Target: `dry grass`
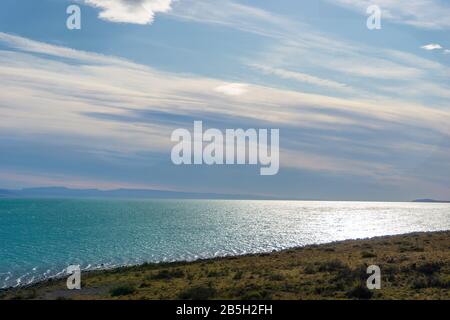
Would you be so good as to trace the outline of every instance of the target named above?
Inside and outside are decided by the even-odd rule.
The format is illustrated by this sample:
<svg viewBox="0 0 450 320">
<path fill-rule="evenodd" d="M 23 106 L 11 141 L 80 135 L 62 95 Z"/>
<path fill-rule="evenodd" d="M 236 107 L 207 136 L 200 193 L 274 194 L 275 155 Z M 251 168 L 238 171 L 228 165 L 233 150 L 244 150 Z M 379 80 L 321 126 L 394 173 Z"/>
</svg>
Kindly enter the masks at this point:
<svg viewBox="0 0 450 320">
<path fill-rule="evenodd" d="M 450 299 L 449 289 L 450 283 L 450 232 L 436 232 L 434 233 L 420 233 L 360 240 L 352 240 L 322 245 L 311 246 L 267 254 L 230 257 L 207 260 L 166 264 L 145 264 L 140 266 L 85 273 L 82 276 L 82 291 L 71 291 L 65 289 L 65 280 L 55 280 L 37 284 L 30 288 L 12 289 L 0 293 L 2 299 L 350 299 L 364 298 L 379 299 Z M 382 275 L 382 290 L 369 291 L 365 286 L 366 267 L 372 264 L 380 265 Z"/>
</svg>

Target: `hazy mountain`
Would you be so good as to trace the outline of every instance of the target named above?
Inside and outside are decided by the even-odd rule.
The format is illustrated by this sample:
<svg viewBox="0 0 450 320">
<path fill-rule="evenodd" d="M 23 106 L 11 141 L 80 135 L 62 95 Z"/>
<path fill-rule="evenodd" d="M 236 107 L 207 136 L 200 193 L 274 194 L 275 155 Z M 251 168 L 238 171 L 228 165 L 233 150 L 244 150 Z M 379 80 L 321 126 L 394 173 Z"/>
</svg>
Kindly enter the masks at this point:
<svg viewBox="0 0 450 320">
<path fill-rule="evenodd" d="M 234 199 L 261 200 L 265 199 L 272 200 L 283 200 L 280 198 L 259 196 L 253 195 L 226 194 L 212 193 L 183 192 L 145 189 L 116 189 L 110 190 L 88 189 L 74 189 L 63 187 L 38 187 L 36 188 L 27 188 L 16 190 L 0 189 L 0 198 L 88 198 L 113 198 L 158 199 Z M 446 201 L 431 199 L 416 199 L 411 202 L 424 203 L 450 203 L 450 201 Z"/>
<path fill-rule="evenodd" d="M 9 197 L 14 196 L 14 191 L 2 189 L 0 189 L 0 198 L 3 197 Z"/>
<path fill-rule="evenodd" d="M 450 203 L 450 201 L 446 201 L 430 199 L 417 199 L 412 201 L 414 202 L 431 203 Z"/>
<path fill-rule="evenodd" d="M 252 195 L 235 195 L 225 194 L 205 193 L 183 192 L 156 190 L 142 189 L 118 189 L 110 190 L 88 189 L 72 189 L 64 187 L 42 187 L 38 188 L 27 188 L 19 190 L 0 190 L 0 197 L 41 198 L 123 198 L 154 199 L 158 198 L 163 199 L 253 199 L 257 200 L 262 199 L 267 199 L 267 197 L 256 196 Z"/>
</svg>

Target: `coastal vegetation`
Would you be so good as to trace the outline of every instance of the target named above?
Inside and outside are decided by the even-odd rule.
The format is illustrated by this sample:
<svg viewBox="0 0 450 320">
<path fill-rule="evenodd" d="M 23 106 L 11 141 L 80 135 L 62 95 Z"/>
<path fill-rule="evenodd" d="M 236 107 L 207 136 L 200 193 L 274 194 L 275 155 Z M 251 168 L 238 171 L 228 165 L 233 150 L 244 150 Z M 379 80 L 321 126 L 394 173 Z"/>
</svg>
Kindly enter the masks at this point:
<svg viewBox="0 0 450 320">
<path fill-rule="evenodd" d="M 48 280 L 28 287 L 3 290 L 0 294 L 1 299 L 241 299 L 245 300 L 284 299 L 450 299 L 450 231 L 445 232 L 417 233 L 358 240 L 350 240 L 320 245 L 314 245 L 269 253 L 241 256 L 234 256 L 189 262 L 182 262 L 151 264 L 82 273 L 82 290 L 66 290 L 65 279 Z M 366 271 L 369 265 L 378 265 L 381 270 L 381 290 L 369 290 L 366 285 L 368 275 Z"/>
</svg>

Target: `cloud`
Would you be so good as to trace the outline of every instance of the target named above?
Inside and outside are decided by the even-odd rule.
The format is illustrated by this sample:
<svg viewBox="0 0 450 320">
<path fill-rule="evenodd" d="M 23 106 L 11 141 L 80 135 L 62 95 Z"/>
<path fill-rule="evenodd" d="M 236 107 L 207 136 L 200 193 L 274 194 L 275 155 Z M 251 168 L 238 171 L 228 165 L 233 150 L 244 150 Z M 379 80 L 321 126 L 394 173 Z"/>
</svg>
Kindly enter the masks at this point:
<svg viewBox="0 0 450 320">
<path fill-rule="evenodd" d="M 268 11 L 254 7 L 241 4 L 228 0 L 210 0 L 206 1 L 188 0 L 174 2 L 173 9 L 169 14 L 175 18 L 190 21 L 227 26 L 241 30 L 261 35 L 270 36 L 277 34 L 276 30 L 283 26 L 288 28 L 289 21 Z"/>
<path fill-rule="evenodd" d="M 238 122 L 240 127 L 264 127 L 281 128 L 283 148 L 289 156 L 284 160 L 289 168 L 306 171 L 322 171 L 336 174 L 357 175 L 368 177 L 385 176 L 405 166 L 404 156 L 415 163 L 428 154 L 417 150 L 408 152 L 388 145 L 385 141 L 408 146 L 412 140 L 428 146 L 441 136 L 448 140 L 450 113 L 447 109 L 433 108 L 432 104 L 425 105 L 390 99 L 358 99 L 354 97 L 340 98 L 248 83 L 232 83 L 216 78 L 164 72 L 119 58 L 65 48 L 7 34 L 0 33 L 0 84 L 2 91 L 0 98 L 0 137 L 27 140 L 31 146 L 38 142 L 49 145 L 62 145 L 69 149 L 83 150 L 83 154 L 115 153 L 125 158 L 151 153 L 160 155 L 168 161 L 172 144 L 170 138 L 171 131 L 180 127 L 192 128 L 192 119 L 212 119 L 218 127 L 233 128 Z M 335 142 L 335 137 L 348 137 L 345 156 L 338 153 L 344 153 L 343 142 Z M 365 149 L 379 149 L 381 156 L 376 157 Z M 304 141 L 309 141 L 308 145 L 298 145 Z"/>
<path fill-rule="evenodd" d="M 342 40 L 335 36 L 332 37 L 319 32 L 310 26 L 284 16 L 258 8 L 235 3 L 229 0 L 221 0 L 201 1 L 186 0 L 174 3 L 170 15 L 175 18 L 202 23 L 220 25 L 270 38 L 274 42 L 249 59 L 241 58 L 242 62 L 247 65 L 264 66 L 259 70 L 282 78 L 289 79 L 350 93 L 369 82 L 365 81 L 358 81 L 355 85 L 347 84 L 350 75 L 368 80 L 390 80 L 401 81 L 412 80 L 423 81 L 426 74 L 427 69 L 435 69 L 440 74 L 445 73 L 450 74 L 449 68 L 433 61 L 428 60 L 403 52 L 392 50 L 384 50 L 377 55 L 379 48 L 363 46 L 359 43 Z M 333 73 L 333 80 L 323 78 L 314 74 L 301 73 L 292 69 L 313 69 Z M 397 58 L 403 55 L 408 61 Z M 420 61 L 419 64 L 409 62 L 413 60 Z"/>
<path fill-rule="evenodd" d="M 238 83 L 230 83 L 218 86 L 214 89 L 217 92 L 223 93 L 223 94 L 231 96 L 238 96 L 243 94 L 247 92 L 248 90 L 247 91 L 248 84 Z"/>
<path fill-rule="evenodd" d="M 329 0 L 330 3 L 340 5 L 350 9 L 355 10 L 365 15 L 366 13 L 366 9 L 371 5 L 378 5 L 382 11 L 382 19 L 388 19 L 396 23 L 410 25 L 418 28 L 431 29 L 450 29 L 450 8 L 444 1 L 438 0 L 409 0 L 405 1 L 393 0 Z"/>
<path fill-rule="evenodd" d="M 211 0 L 205 1 L 187 0 L 173 2 L 173 10 L 168 14 L 172 17 L 183 21 L 194 22 L 223 26 L 265 37 L 270 38 L 276 41 L 294 41 L 307 47 L 321 48 L 327 50 L 331 47 L 334 50 L 340 50 L 344 48 L 343 43 L 314 31 L 309 25 L 276 13 L 252 6 L 239 3 L 229 0 Z M 352 49 L 352 47 L 346 47 L 346 49 Z"/>
<path fill-rule="evenodd" d="M 330 80 L 317 77 L 304 73 L 291 71 L 280 68 L 276 68 L 265 65 L 257 64 L 249 64 L 249 66 L 261 71 L 267 74 L 272 74 L 285 79 L 291 79 L 300 82 L 319 86 L 334 89 L 348 91 L 352 89 L 345 84 Z"/>
<path fill-rule="evenodd" d="M 381 54 L 373 54 L 373 48 L 366 48 L 361 46 L 357 49 L 341 50 L 337 52 L 316 48 L 312 49 L 303 47 L 291 42 L 283 42 L 267 49 L 257 58 L 253 58 L 252 66 L 256 64 L 277 74 L 301 81 L 336 89 L 350 93 L 363 92 L 360 88 L 366 86 L 370 87 L 377 79 L 403 81 L 415 79 L 423 80 L 428 68 L 438 69 L 437 74 L 445 70 L 445 66 L 425 59 L 419 59 L 412 55 L 390 50 L 383 50 Z M 333 80 L 325 79 L 312 75 L 294 74 L 288 68 L 310 69 L 333 76 Z M 421 64 L 411 62 L 420 60 Z M 399 58 L 404 55 L 404 60 Z"/>
<path fill-rule="evenodd" d="M 438 49 L 442 49 L 442 46 L 438 44 L 427 44 L 429 45 L 425 45 L 420 48 L 431 51 L 434 50 Z"/>
<path fill-rule="evenodd" d="M 120 64 L 124 66 L 132 67 L 133 63 L 126 60 L 115 57 L 112 57 L 96 53 L 76 50 L 66 47 L 54 45 L 36 41 L 30 39 L 1 32 L 0 33 L 0 42 L 4 43 L 7 47 L 25 52 L 43 54 L 55 57 L 62 57 L 76 60 L 82 62 L 89 62 L 103 65 L 110 64 Z"/>
<path fill-rule="evenodd" d="M 2 104 L 23 103 L 18 109 L 8 108 L 2 112 L 11 112 L 32 111 L 29 116 L 39 116 L 41 121 L 45 119 L 44 113 L 50 118 L 59 114 L 68 116 L 75 111 L 121 114 L 134 110 L 141 110 L 172 113 L 185 115 L 204 112 L 207 104 L 208 112 L 218 115 L 244 117 L 258 121 L 267 121 L 280 124 L 323 128 L 328 123 L 332 127 L 343 121 L 348 124 L 354 121 L 350 115 L 355 114 L 374 120 L 389 121 L 434 127 L 433 130 L 448 132 L 446 111 L 408 102 L 389 100 L 362 100 L 347 98 L 340 98 L 280 89 L 265 86 L 240 83 L 225 83 L 220 79 L 208 78 L 162 72 L 146 66 L 133 63 L 123 59 L 70 49 L 39 42 L 16 36 L 0 33 L 0 43 L 8 45 L 12 44 L 16 50 L 20 42 L 20 52 L 12 51 L 0 51 L 0 71 L 3 87 Z M 59 57 L 73 59 L 75 63 L 66 63 L 61 60 L 40 56 L 41 52 L 51 52 Z M 325 108 L 330 111 L 345 111 L 347 116 L 325 116 L 322 112 Z M 88 124 L 90 120 L 75 113 L 81 123 Z M 3 126 L 25 127 L 16 123 L 1 122 Z M 230 104 L 234 95 L 240 95 L 239 104 Z M 30 122 L 30 128 L 39 126 L 43 121 Z M 99 133 L 104 131 L 98 126 L 93 124 L 92 129 Z M 54 129 L 58 122 L 51 125 L 44 124 L 43 128 Z M 53 107 L 55 113 L 37 112 Z M 74 122 L 74 127 L 80 132 L 85 132 L 86 127 L 79 131 L 79 123 Z M 64 100 L 65 109 L 59 106 Z M 65 124 L 60 129 L 71 128 Z M 215 88 L 209 92 L 205 88 Z M 103 132 L 110 132 L 110 127 Z M 147 130 L 148 126 L 139 129 Z M 263 107 L 264 113 L 260 112 Z"/>
<path fill-rule="evenodd" d="M 99 17 L 102 19 L 113 22 L 139 24 L 143 25 L 147 24 L 151 24 L 154 20 L 155 13 L 167 13 L 171 8 L 172 0 L 84 0 L 86 4 L 100 9 Z"/>
</svg>

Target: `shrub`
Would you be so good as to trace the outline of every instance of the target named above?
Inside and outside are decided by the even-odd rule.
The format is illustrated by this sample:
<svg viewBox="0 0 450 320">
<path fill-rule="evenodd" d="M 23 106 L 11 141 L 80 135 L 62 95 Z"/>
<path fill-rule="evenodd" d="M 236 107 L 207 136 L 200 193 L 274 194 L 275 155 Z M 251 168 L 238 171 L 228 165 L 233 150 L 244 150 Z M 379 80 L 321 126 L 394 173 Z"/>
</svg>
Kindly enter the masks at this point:
<svg viewBox="0 0 450 320">
<path fill-rule="evenodd" d="M 418 277 L 413 280 L 411 287 L 414 289 L 420 289 L 427 288 L 428 286 L 428 282 L 426 278 L 422 277 Z"/>
<path fill-rule="evenodd" d="M 30 290 L 32 291 L 24 291 L 23 293 L 19 293 L 13 296 L 12 300 L 28 300 L 35 299 L 37 296 L 37 294 L 35 290 Z"/>
<path fill-rule="evenodd" d="M 309 264 L 304 267 L 304 273 L 307 274 L 315 274 L 317 271 L 314 265 L 310 264 Z"/>
<path fill-rule="evenodd" d="M 271 294 L 268 292 L 264 290 L 262 291 L 250 291 L 244 294 L 241 298 L 241 300 L 270 300 L 271 298 Z"/>
<path fill-rule="evenodd" d="M 381 265 L 381 270 L 383 270 L 382 275 L 383 278 L 387 281 L 391 282 L 395 281 L 396 277 L 396 275 L 399 271 L 399 269 L 397 266 L 389 265 L 383 265 L 382 267 Z"/>
<path fill-rule="evenodd" d="M 285 280 L 285 276 L 281 274 L 270 274 L 268 277 L 269 280 L 272 281 L 280 281 Z"/>
<path fill-rule="evenodd" d="M 140 284 L 139 287 L 140 288 L 146 288 L 151 286 L 149 283 L 145 282 L 144 282 Z"/>
<path fill-rule="evenodd" d="M 431 275 L 435 273 L 435 272 L 439 272 L 441 270 L 442 264 L 437 262 L 427 262 L 416 267 L 416 270 L 421 273 L 428 275 Z"/>
<path fill-rule="evenodd" d="M 191 287 L 186 289 L 179 293 L 178 297 L 183 300 L 206 300 L 211 299 L 215 297 L 217 293 L 216 289 L 210 286 L 198 286 L 194 287 Z"/>
<path fill-rule="evenodd" d="M 318 286 L 314 287 L 314 293 L 322 296 L 323 297 L 333 297 L 335 294 L 337 290 L 336 289 L 334 286 L 322 285 L 320 286 Z"/>
<path fill-rule="evenodd" d="M 450 280 L 447 279 L 447 280 L 437 277 L 432 277 L 430 278 L 429 279 L 429 283 L 430 287 L 446 289 L 449 289 L 450 287 Z"/>
<path fill-rule="evenodd" d="M 132 285 L 121 285 L 110 290 L 110 293 L 112 297 L 127 295 L 134 294 L 132 293 L 136 292 L 136 288 Z"/>
<path fill-rule="evenodd" d="M 225 274 L 225 272 L 217 271 L 210 271 L 207 273 L 207 277 L 217 277 L 224 276 Z"/>
<path fill-rule="evenodd" d="M 367 278 L 368 277 L 367 272 L 368 265 L 367 264 L 363 264 L 355 268 L 352 272 L 357 280 L 365 281 Z"/>
<path fill-rule="evenodd" d="M 243 272 L 242 271 L 238 271 L 233 277 L 234 280 L 238 280 L 242 279 L 243 275 Z"/>
<path fill-rule="evenodd" d="M 403 253 L 404 252 L 424 252 L 424 248 L 419 246 L 411 245 L 407 244 L 409 245 L 400 246 L 399 249 L 399 251 Z"/>
<path fill-rule="evenodd" d="M 418 277 L 413 280 L 411 287 L 414 289 L 435 288 L 447 289 L 450 288 L 450 281 L 433 276 L 429 276 L 427 277 L 421 276 L 423 277 Z"/>
<path fill-rule="evenodd" d="M 159 273 L 150 276 L 150 279 L 153 280 L 169 280 L 173 278 L 183 278 L 185 275 L 183 271 L 178 269 L 173 270 L 169 270 L 165 269 L 158 272 Z"/>
<path fill-rule="evenodd" d="M 353 288 L 348 292 L 347 293 L 347 297 L 353 299 L 371 299 L 373 295 L 373 292 L 366 287 L 366 286 L 362 284 L 358 284 L 357 286 Z"/>
<path fill-rule="evenodd" d="M 339 260 L 335 259 L 337 260 L 333 260 L 321 263 L 320 265 L 319 263 L 318 271 L 323 272 L 332 272 L 337 271 L 348 268 L 344 263 Z"/>
<path fill-rule="evenodd" d="M 333 280 L 336 281 L 342 280 L 343 281 L 349 282 L 353 282 L 354 280 L 359 278 L 359 273 L 353 270 L 348 267 L 344 268 L 343 268 L 338 271 L 337 271 L 336 275 Z"/>
<path fill-rule="evenodd" d="M 351 269 L 346 265 L 336 272 L 336 276 L 332 279 L 335 290 L 343 291 L 347 285 L 350 285 L 355 282 L 359 282 L 364 281 L 367 277 L 366 270 L 368 266 L 362 265 L 353 269 Z"/>
<path fill-rule="evenodd" d="M 361 257 L 364 258 L 373 258 L 378 256 L 375 253 L 366 251 L 364 251 L 361 253 Z"/>
</svg>

